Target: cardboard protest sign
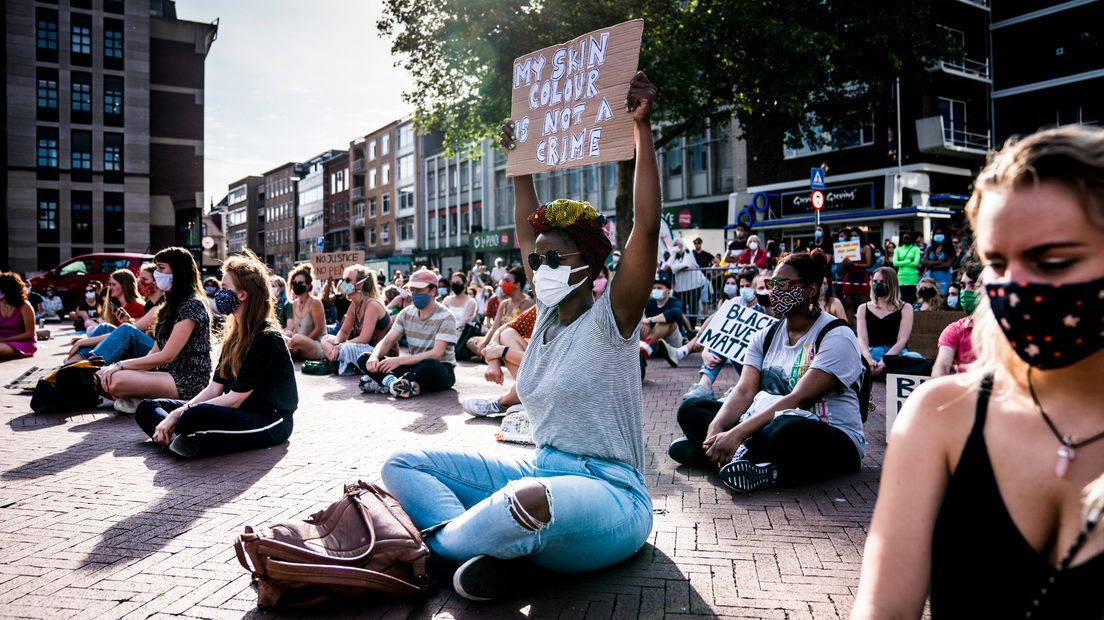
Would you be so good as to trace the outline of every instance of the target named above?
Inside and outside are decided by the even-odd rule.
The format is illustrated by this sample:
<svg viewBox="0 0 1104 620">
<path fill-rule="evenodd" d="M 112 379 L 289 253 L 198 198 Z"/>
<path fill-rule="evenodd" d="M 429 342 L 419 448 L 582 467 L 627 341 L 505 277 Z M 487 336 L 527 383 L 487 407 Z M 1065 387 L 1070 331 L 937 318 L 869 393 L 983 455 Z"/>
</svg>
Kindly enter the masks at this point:
<svg viewBox="0 0 1104 620">
<path fill-rule="evenodd" d="M 747 307 L 740 303 L 738 299 L 730 299 L 721 306 L 703 333 L 698 336 L 699 343 L 715 354 L 741 364 L 744 362 L 748 346 L 753 336 L 762 329 L 768 328 L 778 320 L 775 318 Z"/>
<path fill-rule="evenodd" d="M 637 69 L 643 26 L 643 20 L 634 20 L 591 32 L 563 44 L 552 46 L 517 58 L 513 63 L 511 117 L 515 122 L 517 148 L 508 153 L 507 176 L 514 176 L 607 162 L 631 159 L 634 155 L 634 131 L 631 112 L 625 109 L 626 94 Z"/>
<path fill-rule="evenodd" d="M 920 385 L 933 378 L 926 376 L 895 374 L 887 374 L 886 379 L 886 435 L 887 441 L 893 424 L 898 413 L 911 393 Z"/>
<path fill-rule="evenodd" d="M 340 279 L 346 267 L 355 264 L 362 264 L 364 260 L 364 251 L 351 251 L 347 252 L 315 253 L 311 255 L 312 270 L 314 279 L 324 281 L 328 279 Z"/>
<path fill-rule="evenodd" d="M 853 261 L 860 261 L 862 258 L 860 242 L 858 241 L 833 242 L 833 259 L 835 263 L 842 263 L 844 259 L 849 259 Z"/>
</svg>

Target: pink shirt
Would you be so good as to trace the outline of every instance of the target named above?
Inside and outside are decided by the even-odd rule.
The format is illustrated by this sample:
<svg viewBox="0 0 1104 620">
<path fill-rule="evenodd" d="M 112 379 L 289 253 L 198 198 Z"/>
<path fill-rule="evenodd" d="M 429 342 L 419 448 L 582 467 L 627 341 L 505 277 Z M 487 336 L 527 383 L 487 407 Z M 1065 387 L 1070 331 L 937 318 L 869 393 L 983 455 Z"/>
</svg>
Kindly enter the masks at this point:
<svg viewBox="0 0 1104 620">
<path fill-rule="evenodd" d="M 967 316 L 948 325 L 942 332 L 939 338 L 938 345 L 952 348 L 955 352 L 953 367 L 956 373 L 962 373 L 977 359 L 972 350 L 971 338 L 973 325 L 971 317 Z"/>
</svg>

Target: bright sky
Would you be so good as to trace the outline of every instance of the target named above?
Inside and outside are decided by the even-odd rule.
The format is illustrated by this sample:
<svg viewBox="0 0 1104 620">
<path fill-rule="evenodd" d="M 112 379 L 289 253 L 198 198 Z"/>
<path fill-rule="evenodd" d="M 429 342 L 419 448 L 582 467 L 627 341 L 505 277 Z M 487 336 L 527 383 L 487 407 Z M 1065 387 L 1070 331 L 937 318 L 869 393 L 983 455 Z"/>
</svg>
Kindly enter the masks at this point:
<svg viewBox="0 0 1104 620">
<path fill-rule="evenodd" d="M 378 36 L 375 26 L 381 12 L 380 0 L 315 0 L 308 2 L 289 0 L 177 0 L 178 18 L 203 22 L 219 19 L 218 37 L 206 58 L 205 143 L 205 206 L 227 194 L 228 184 L 248 175 L 262 173 L 289 161 L 303 161 L 329 148 L 346 149 L 350 141 L 412 111 L 401 99 L 401 91 L 410 89 L 411 79 L 405 71 L 393 66 L 389 41 Z"/>
</svg>

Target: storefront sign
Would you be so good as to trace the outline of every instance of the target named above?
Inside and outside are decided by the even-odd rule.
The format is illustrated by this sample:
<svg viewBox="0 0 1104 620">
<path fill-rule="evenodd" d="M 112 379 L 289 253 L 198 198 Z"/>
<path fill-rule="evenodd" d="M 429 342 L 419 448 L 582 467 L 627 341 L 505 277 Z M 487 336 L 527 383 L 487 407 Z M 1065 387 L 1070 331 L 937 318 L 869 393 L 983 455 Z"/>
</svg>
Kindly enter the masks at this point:
<svg viewBox="0 0 1104 620">
<path fill-rule="evenodd" d="M 511 229 L 500 229 L 500 230 L 477 233 L 470 234 L 470 246 L 472 250 L 477 252 L 487 250 L 515 248 L 513 240 L 514 231 Z"/>
<path fill-rule="evenodd" d="M 823 212 L 843 211 L 874 208 L 874 183 L 864 183 L 859 185 L 836 186 L 821 190 L 824 195 L 824 203 Z M 814 207 L 812 203 L 811 194 L 808 190 L 781 193 L 781 208 L 779 216 L 783 217 L 814 213 Z"/>
<path fill-rule="evenodd" d="M 731 299 L 720 307 L 707 328 L 698 338 L 700 344 L 717 355 L 741 364 L 743 363 L 749 343 L 755 334 L 775 323 L 777 319 L 744 306 L 738 299 Z"/>
<path fill-rule="evenodd" d="M 695 228 L 703 228 L 703 223 L 702 206 L 698 204 L 675 207 L 664 207 L 662 210 L 662 217 L 667 223 L 670 228 L 675 230 Z"/>
<path fill-rule="evenodd" d="M 625 109 L 624 102 L 629 86 L 637 70 L 644 21 L 638 19 L 588 33 L 566 43 L 549 47 L 520 57 L 514 61 L 511 72 L 512 94 L 511 118 L 515 121 L 517 148 L 508 153 L 507 172 L 509 176 L 537 173 L 593 164 L 631 159 L 635 151 L 632 113 Z"/>
</svg>

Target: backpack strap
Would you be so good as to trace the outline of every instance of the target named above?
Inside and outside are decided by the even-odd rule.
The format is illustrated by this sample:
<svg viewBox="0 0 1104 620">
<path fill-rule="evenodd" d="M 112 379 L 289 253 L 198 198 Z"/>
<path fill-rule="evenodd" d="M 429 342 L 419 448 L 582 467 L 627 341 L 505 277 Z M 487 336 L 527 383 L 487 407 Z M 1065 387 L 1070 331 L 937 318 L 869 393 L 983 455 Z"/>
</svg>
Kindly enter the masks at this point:
<svg viewBox="0 0 1104 620">
<path fill-rule="evenodd" d="M 768 329 L 762 342 L 762 352 L 764 359 L 769 351 L 771 345 L 783 321 L 781 318 L 770 327 Z"/>
<path fill-rule="evenodd" d="M 817 335 L 814 341 L 813 350 L 814 355 L 818 352 L 822 341 L 829 332 L 839 327 L 846 327 L 850 330 L 850 323 L 846 320 L 837 318 L 823 327 Z M 861 384 L 862 378 L 861 377 L 851 387 L 859 396 L 861 389 Z"/>
</svg>

